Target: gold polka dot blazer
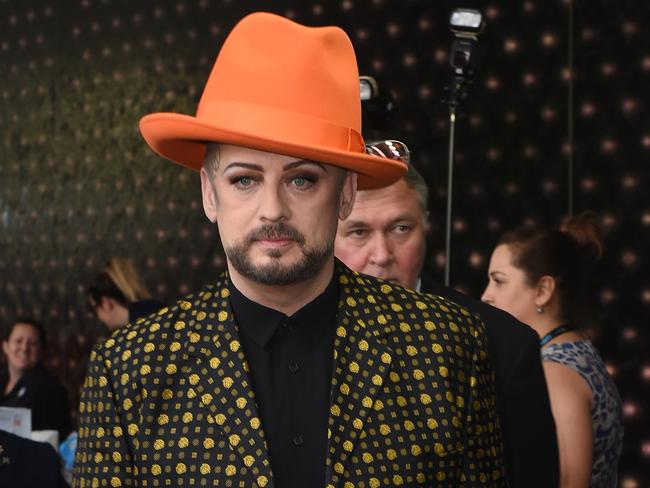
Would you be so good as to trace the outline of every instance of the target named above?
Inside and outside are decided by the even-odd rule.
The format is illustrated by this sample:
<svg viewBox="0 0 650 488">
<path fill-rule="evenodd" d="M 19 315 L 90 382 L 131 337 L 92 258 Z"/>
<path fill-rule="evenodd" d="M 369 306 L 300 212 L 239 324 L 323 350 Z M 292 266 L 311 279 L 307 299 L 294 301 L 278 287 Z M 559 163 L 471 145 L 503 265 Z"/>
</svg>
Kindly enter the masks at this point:
<svg viewBox="0 0 650 488">
<path fill-rule="evenodd" d="M 487 361 L 484 328 L 480 319 L 463 308 L 440 297 L 423 295 L 353 272 L 339 263 L 337 269 L 340 289 L 331 393 L 325 487 L 435 486 L 504 486 L 501 437 L 495 410 L 493 374 Z M 117 332 L 93 351 L 80 405 L 80 424 L 74 483 L 79 488 L 100 486 L 185 487 L 273 487 L 274 481 L 265 438 L 235 320 L 230 313 L 226 273 L 214 285 Z"/>
</svg>

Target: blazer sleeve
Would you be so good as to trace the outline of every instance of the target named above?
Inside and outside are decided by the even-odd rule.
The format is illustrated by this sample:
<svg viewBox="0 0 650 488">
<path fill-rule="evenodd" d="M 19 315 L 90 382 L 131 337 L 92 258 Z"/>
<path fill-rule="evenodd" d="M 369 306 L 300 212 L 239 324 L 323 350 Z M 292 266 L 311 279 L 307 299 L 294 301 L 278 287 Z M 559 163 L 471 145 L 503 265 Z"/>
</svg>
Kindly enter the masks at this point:
<svg viewBox="0 0 650 488">
<path fill-rule="evenodd" d="M 105 357 L 105 351 L 102 346 L 97 346 L 91 354 L 88 373 L 83 386 L 79 409 L 80 414 L 77 451 L 75 458 L 73 487 L 83 488 L 94 486 L 120 487 L 135 485 L 132 455 L 127 438 L 130 429 L 137 429 L 137 425 L 123 425 L 121 421 L 121 408 L 115 389 L 115 384 L 111 378 L 111 361 Z"/>
<path fill-rule="evenodd" d="M 506 420 L 503 430 L 509 446 L 509 475 L 514 487 L 541 488 L 559 486 L 559 458 L 555 425 L 551 411 L 546 382 L 540 358 L 540 352 L 537 337 L 535 336 L 523 344 L 505 388 L 504 416 Z"/>
<path fill-rule="evenodd" d="M 460 467 L 460 487 L 502 487 L 507 486 L 504 467 L 504 452 L 501 433 L 496 406 L 495 376 L 489 362 L 486 346 L 487 340 L 483 323 L 475 317 L 476 324 L 475 335 L 476 339 L 474 349 L 472 353 L 472 366 L 470 376 L 467 380 L 468 392 L 466 410 L 466 424 L 462 463 Z"/>
</svg>

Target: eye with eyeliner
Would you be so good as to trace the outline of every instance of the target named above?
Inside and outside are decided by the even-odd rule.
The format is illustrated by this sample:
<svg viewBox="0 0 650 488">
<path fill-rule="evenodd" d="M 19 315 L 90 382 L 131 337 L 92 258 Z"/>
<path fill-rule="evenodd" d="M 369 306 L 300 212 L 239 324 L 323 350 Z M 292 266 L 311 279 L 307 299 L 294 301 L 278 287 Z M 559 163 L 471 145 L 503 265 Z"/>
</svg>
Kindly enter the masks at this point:
<svg viewBox="0 0 650 488">
<path fill-rule="evenodd" d="M 229 183 L 239 190 L 247 190 L 253 187 L 257 183 L 257 179 L 251 175 L 245 174 L 241 174 L 239 175 L 233 175 L 228 178 Z"/>
<path fill-rule="evenodd" d="M 288 179 L 290 186 L 299 191 L 305 191 L 310 189 L 317 183 L 319 178 L 314 175 L 306 173 L 298 173 L 300 174 L 291 175 Z"/>
</svg>

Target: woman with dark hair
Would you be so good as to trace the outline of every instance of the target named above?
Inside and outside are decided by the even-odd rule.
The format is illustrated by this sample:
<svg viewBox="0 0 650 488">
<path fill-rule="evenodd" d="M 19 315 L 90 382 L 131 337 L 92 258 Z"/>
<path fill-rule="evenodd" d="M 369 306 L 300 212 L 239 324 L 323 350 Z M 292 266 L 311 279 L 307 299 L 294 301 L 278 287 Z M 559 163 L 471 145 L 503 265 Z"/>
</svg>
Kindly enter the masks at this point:
<svg viewBox="0 0 650 488">
<path fill-rule="evenodd" d="M 561 487 L 615 487 L 617 483 L 617 466 L 622 447 L 623 427 L 621 402 L 617 389 L 609 375 L 598 352 L 580 329 L 588 323 L 589 311 L 587 296 L 590 269 L 602 253 L 602 233 L 596 214 L 585 213 L 579 216 L 565 220 L 559 230 L 548 231 L 522 228 L 506 233 L 495 248 L 490 261 L 488 285 L 482 296 L 483 301 L 508 312 L 531 327 L 539 334 L 543 364 L 556 426 L 560 456 Z"/>
<path fill-rule="evenodd" d="M 64 439 L 72 429 L 67 391 L 61 383 L 42 366 L 41 361 L 46 342 L 45 328 L 34 319 L 24 318 L 15 321 L 3 336 L 2 347 L 7 363 L 0 371 L 0 406 L 30 408 L 31 412 L 32 430 L 58 430 L 59 439 Z"/>
</svg>

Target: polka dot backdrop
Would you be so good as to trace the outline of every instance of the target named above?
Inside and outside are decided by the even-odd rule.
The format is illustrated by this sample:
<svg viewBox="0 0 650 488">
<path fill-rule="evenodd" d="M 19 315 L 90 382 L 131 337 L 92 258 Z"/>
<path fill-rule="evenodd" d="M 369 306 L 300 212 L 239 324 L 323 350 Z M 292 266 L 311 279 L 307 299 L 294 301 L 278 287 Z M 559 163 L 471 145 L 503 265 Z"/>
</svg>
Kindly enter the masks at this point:
<svg viewBox="0 0 650 488">
<path fill-rule="evenodd" d="M 462 4 L 446 0 L 440 2 L 383 0 L 308 2 L 161 1 L 139 2 L 108 0 L 0 2 L 0 323 L 5 324 L 17 315 L 31 314 L 45 321 L 53 340 L 47 363 L 63 377 L 75 403 L 90 349 L 103 330 L 85 308 L 85 286 L 111 255 L 132 257 L 154 294 L 167 302 L 210 282 L 225 265 L 216 230 L 202 215 L 198 177 L 151 154 L 139 136 L 136 124 L 142 115 L 156 111 L 193 112 L 219 47 L 236 21 L 253 10 L 268 10 L 311 25 L 338 24 L 348 32 L 358 53 L 360 73 L 375 76 L 396 107 L 378 130 L 408 143 L 431 188 L 428 269 L 441 281 L 443 276 L 448 124 L 443 91 L 449 72 L 447 55 L 452 36 L 446 24 L 450 10 Z M 555 224 L 567 213 L 569 134 L 574 134 L 573 210 L 593 209 L 603 214 L 607 230 L 606 251 L 594 278 L 599 319 L 592 332 L 625 402 L 626 438 L 620 469 L 621 487 L 650 486 L 650 437 L 648 423 L 650 286 L 647 253 L 650 231 L 649 179 L 650 129 L 645 97 L 650 76 L 650 38 L 643 28 L 650 6 L 625 2 L 575 2 L 573 6 L 573 74 L 569 69 L 569 0 L 545 2 L 526 0 L 504 9 L 502 2 L 468 2 L 461 5 L 482 8 L 488 26 L 479 38 L 480 60 L 475 81 L 457 125 L 451 284 L 478 296 L 482 288 L 491 249 L 502 232 L 523 223 Z M 573 126 L 569 131 L 569 81 L 573 81 Z"/>
</svg>

